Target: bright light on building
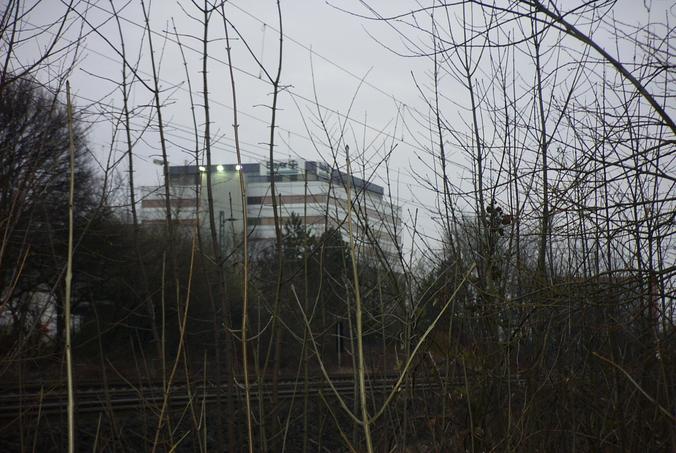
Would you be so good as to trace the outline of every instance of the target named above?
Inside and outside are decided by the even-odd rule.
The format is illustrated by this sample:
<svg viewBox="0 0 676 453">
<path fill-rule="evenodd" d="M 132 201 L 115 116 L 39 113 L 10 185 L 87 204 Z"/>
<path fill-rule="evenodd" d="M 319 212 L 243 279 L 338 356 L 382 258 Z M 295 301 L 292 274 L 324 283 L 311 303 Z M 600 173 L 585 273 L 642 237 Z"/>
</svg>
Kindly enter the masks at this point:
<svg viewBox="0 0 676 453">
<path fill-rule="evenodd" d="M 216 168 L 218 172 L 223 172 L 224 170 L 224 166 L 220 164 L 216 166 Z"/>
<path fill-rule="evenodd" d="M 204 172 L 206 171 L 206 167 L 202 166 L 199 166 L 199 170 L 200 172 Z"/>
<path fill-rule="evenodd" d="M 236 164 L 235 168 L 238 172 L 239 171 L 242 169 L 242 166 L 239 164 Z"/>
</svg>

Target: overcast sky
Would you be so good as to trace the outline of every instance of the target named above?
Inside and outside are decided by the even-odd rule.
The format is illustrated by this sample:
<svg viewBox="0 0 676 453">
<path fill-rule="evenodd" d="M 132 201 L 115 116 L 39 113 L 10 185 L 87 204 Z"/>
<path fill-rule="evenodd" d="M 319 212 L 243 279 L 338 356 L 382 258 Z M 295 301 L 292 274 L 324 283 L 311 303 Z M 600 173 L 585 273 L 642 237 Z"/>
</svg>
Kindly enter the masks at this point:
<svg viewBox="0 0 676 453">
<path fill-rule="evenodd" d="M 316 116 L 315 93 L 333 139 L 338 142 L 341 125 L 346 124 L 344 142 L 363 157 L 367 176 L 373 175 L 376 183 L 383 184 L 385 176 L 383 158 L 395 144 L 389 163 L 394 195 L 398 197 L 405 218 L 419 209 L 420 223 L 433 235 L 434 194 L 427 189 L 423 179 L 433 180 L 430 157 L 423 150 L 433 141 L 426 123 L 427 107 L 413 79 L 424 89 L 429 86 L 431 65 L 428 58 L 401 57 L 385 47 L 404 52 L 408 44 L 387 24 L 366 20 L 343 11 L 372 15 L 359 1 L 329 1 L 282 1 L 284 37 L 282 84 L 286 87 L 280 98 L 276 159 L 332 160 Z M 203 126 L 201 55 L 203 25 L 189 16 L 202 20 L 201 14 L 190 1 L 153 1 L 150 10 L 152 37 L 158 59 L 169 145 L 169 159 L 172 164 L 193 163 L 194 135 L 186 74 L 174 29 L 174 23 L 186 57 L 200 130 Z M 110 120 L 106 106 L 121 107 L 121 93 L 116 84 L 121 78 L 120 38 L 109 1 L 78 2 L 76 9 L 88 22 L 73 21 L 64 38 L 73 39 L 82 32 L 85 36 L 71 80 L 77 106 Z M 240 118 L 243 160 L 249 162 L 266 159 L 270 117 L 271 85 L 239 39 L 232 43 Z M 211 17 L 208 68 L 214 162 L 234 163 L 232 103 L 226 57 L 222 17 L 215 13 Z M 244 36 L 250 48 L 273 76 L 276 70 L 279 41 L 277 9 L 274 1 L 231 1 L 225 7 L 227 17 Z M 131 101 L 136 129 L 136 181 L 141 185 L 159 183 L 160 168 L 152 163 L 160 152 L 156 135 L 151 93 L 135 81 Z M 121 18 L 127 56 L 132 65 L 139 60 L 138 71 L 146 82 L 150 82 L 148 41 L 143 32 L 143 15 L 139 1 L 114 2 Z M 636 25 L 649 21 L 674 22 L 672 1 L 621 0 L 613 10 L 616 18 Z M 461 127 L 466 118 L 467 93 L 461 84 L 447 75 L 442 84 L 446 117 Z M 90 133 L 91 143 L 100 159 L 105 159 L 111 148 L 112 122 L 95 115 L 87 118 L 99 120 Z M 43 2 L 25 18 L 27 24 L 44 27 L 64 12 L 64 4 L 54 1 Z M 452 175 L 460 181 L 469 177 L 466 160 L 459 149 L 448 150 Z M 406 12 L 417 6 L 413 1 L 372 2 L 382 14 Z M 18 51 L 18 56 L 28 62 L 41 42 L 25 43 Z M 408 28 L 406 34 L 412 41 L 429 45 L 429 37 Z M 599 38 L 612 48 L 607 31 L 597 30 Z M 112 146 L 115 159 L 125 151 L 123 143 Z M 139 133 L 149 120 L 151 126 L 141 138 Z M 565 8 L 581 2 L 565 0 Z M 529 61 L 525 61 L 524 74 L 528 74 Z M 419 20 L 426 23 L 422 13 Z"/>
</svg>

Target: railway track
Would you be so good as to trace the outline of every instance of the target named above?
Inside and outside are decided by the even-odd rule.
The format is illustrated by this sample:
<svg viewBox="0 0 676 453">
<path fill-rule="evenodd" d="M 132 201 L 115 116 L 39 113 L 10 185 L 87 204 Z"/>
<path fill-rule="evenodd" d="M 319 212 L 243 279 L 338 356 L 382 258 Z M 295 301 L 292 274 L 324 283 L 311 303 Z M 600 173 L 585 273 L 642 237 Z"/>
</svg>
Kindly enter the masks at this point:
<svg viewBox="0 0 676 453">
<path fill-rule="evenodd" d="M 162 384 L 150 384 L 138 386 L 124 383 L 110 384 L 107 389 L 100 383 L 79 384 L 74 393 L 77 413 L 91 413 L 105 410 L 120 411 L 160 407 L 164 402 L 166 395 Z M 64 386 L 50 385 L 30 384 L 19 388 L 0 388 L 0 419 L 15 418 L 19 416 L 47 416 L 60 414 L 66 412 L 67 394 Z M 197 406 L 216 403 L 221 397 L 224 402 L 228 389 L 228 384 L 208 383 L 194 383 L 189 386 L 186 382 L 173 384 L 166 400 L 174 407 L 184 407 L 190 404 Z M 278 399 L 303 398 L 304 381 L 283 380 L 278 383 Z M 390 392 L 396 383 L 397 376 L 371 378 L 367 384 L 370 392 Z M 308 393 L 314 397 L 321 392 L 330 399 L 334 392 L 324 379 L 314 379 L 308 382 Z M 355 382 L 353 378 L 343 377 L 332 379 L 334 387 L 339 394 L 348 395 L 355 391 Z M 254 382 L 250 388 L 252 398 L 271 398 L 273 394 L 273 383 L 266 381 L 260 386 Z M 440 386 L 439 381 L 424 381 L 417 379 L 415 385 L 417 390 L 430 389 Z M 243 399 L 244 387 L 239 383 L 235 383 L 234 390 L 236 398 Z"/>
</svg>

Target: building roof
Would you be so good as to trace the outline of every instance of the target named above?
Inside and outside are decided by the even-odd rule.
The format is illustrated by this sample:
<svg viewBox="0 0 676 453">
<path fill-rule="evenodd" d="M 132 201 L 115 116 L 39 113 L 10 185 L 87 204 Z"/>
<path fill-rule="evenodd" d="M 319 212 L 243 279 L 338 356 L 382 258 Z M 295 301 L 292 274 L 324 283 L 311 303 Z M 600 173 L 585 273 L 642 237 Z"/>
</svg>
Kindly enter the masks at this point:
<svg viewBox="0 0 676 453">
<path fill-rule="evenodd" d="M 275 171 L 278 180 L 285 176 L 295 176 L 302 175 L 303 171 L 317 176 L 317 179 L 328 181 L 344 186 L 348 180 L 348 174 L 336 169 L 331 168 L 323 162 L 311 161 L 303 161 L 304 167 L 302 171 L 296 167 L 290 172 L 287 170 L 282 171 L 278 170 Z M 269 181 L 270 177 L 266 172 L 267 166 L 263 163 L 257 162 L 255 163 L 243 163 L 240 168 L 246 175 L 260 177 L 260 182 Z M 383 187 L 355 176 L 352 176 L 352 187 L 359 190 L 365 190 L 382 196 L 385 193 Z M 200 166 L 192 165 L 183 165 L 181 166 L 169 166 L 169 172 L 170 176 L 175 176 L 196 175 L 200 170 Z M 223 167 L 221 171 L 233 172 L 237 171 L 237 164 L 211 164 L 211 171 L 214 172 L 219 165 Z M 263 165 L 265 170 L 260 170 Z"/>
</svg>

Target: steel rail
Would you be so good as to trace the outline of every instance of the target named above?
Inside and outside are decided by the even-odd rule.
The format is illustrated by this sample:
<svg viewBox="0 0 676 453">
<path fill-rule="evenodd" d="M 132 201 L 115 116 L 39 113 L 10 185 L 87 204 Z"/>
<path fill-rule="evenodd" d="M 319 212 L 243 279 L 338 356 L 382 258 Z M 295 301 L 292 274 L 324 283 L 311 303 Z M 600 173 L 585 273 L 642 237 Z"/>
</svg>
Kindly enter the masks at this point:
<svg viewBox="0 0 676 453">
<path fill-rule="evenodd" d="M 76 413 L 100 412 L 109 408 L 116 411 L 147 408 L 151 408 L 162 403 L 164 399 L 164 388 L 160 385 L 147 385 L 135 387 L 127 384 L 116 384 L 105 389 L 103 385 L 88 384 L 86 387 L 80 386 L 76 389 Z M 32 392 L 19 391 L 0 388 L 0 419 L 16 418 L 20 415 L 25 416 L 39 413 L 44 417 L 62 413 L 66 410 L 67 392 L 60 386 L 47 388 L 42 385 L 38 391 L 33 390 L 39 385 L 31 384 Z M 188 393 L 186 382 L 171 387 L 170 400 L 172 407 L 180 407 L 189 404 L 211 404 L 218 402 L 218 397 L 228 391 L 228 384 L 194 384 Z M 302 382 L 288 380 L 280 383 L 278 389 L 278 397 L 282 399 L 303 395 Z M 388 377 L 382 378 L 371 378 L 367 384 L 369 391 L 389 391 L 396 382 L 396 377 Z M 310 395 L 317 395 L 321 392 L 328 397 L 332 396 L 328 383 L 322 379 L 314 379 L 309 383 L 308 390 Z M 333 380 L 334 387 L 342 394 L 355 393 L 355 384 L 352 378 L 341 377 Z M 272 383 L 266 382 L 260 387 L 254 383 L 250 388 L 254 399 L 272 397 Z M 418 390 L 438 388 L 442 386 L 438 379 L 416 379 L 414 387 Z M 245 387 L 236 382 L 235 387 L 239 399 Z M 453 385 L 461 385 L 461 382 L 454 382 Z"/>
</svg>

